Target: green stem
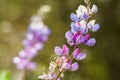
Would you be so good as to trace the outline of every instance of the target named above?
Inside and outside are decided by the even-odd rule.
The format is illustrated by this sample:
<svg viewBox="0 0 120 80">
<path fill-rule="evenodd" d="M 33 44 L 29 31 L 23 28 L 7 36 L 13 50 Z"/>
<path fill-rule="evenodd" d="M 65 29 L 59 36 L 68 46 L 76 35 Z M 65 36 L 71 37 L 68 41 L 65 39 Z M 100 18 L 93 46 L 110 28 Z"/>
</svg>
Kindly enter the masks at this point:
<svg viewBox="0 0 120 80">
<path fill-rule="evenodd" d="M 23 71 L 22 69 L 19 75 L 17 80 L 24 80 L 24 78 L 26 71 L 24 68 Z"/>
<path fill-rule="evenodd" d="M 62 72 L 59 71 L 59 72 L 56 79 L 54 80 L 57 80 L 60 76 Z"/>
</svg>

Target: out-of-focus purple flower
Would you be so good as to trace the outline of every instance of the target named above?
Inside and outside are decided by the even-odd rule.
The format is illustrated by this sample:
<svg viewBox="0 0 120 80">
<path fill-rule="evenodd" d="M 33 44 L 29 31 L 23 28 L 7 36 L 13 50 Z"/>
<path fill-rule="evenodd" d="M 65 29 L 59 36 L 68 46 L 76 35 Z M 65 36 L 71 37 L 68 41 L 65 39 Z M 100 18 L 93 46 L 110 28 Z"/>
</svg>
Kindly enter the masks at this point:
<svg viewBox="0 0 120 80">
<path fill-rule="evenodd" d="M 36 67 L 36 63 L 35 62 L 31 62 L 25 67 L 29 70 L 34 70 Z"/>
<path fill-rule="evenodd" d="M 69 48 L 65 45 L 63 45 L 62 49 L 58 46 L 55 47 L 55 53 L 60 56 L 64 56 L 62 55 L 68 56 L 69 50 Z"/>
<path fill-rule="evenodd" d="M 20 62 L 20 58 L 18 57 L 14 57 L 13 59 L 13 63 L 16 64 L 18 64 Z"/>
<path fill-rule="evenodd" d="M 39 52 L 42 48 L 43 50 L 44 42 L 46 42 L 50 33 L 50 31 L 47 26 L 43 23 L 42 19 L 37 15 L 35 16 L 33 16 L 31 20 L 31 22 L 28 28 L 28 33 L 27 31 L 26 37 L 23 41 L 23 46 L 24 44 L 25 49 L 21 50 L 19 53 L 19 57 L 14 59 L 13 61 L 16 65 L 18 69 L 23 69 L 32 70 L 34 69 L 36 65 L 35 63 L 31 61 L 33 57 L 34 58 L 38 53 L 38 50 Z"/>
<path fill-rule="evenodd" d="M 17 68 L 22 70 L 23 69 L 32 70 L 36 68 L 36 63 L 32 62 L 31 61 L 26 59 L 26 58 L 15 57 L 13 60 L 14 63 L 16 64 Z"/>
<path fill-rule="evenodd" d="M 73 71 L 77 71 L 79 69 L 79 65 L 78 62 L 76 62 L 72 64 L 70 70 Z"/>
<path fill-rule="evenodd" d="M 45 42 L 48 38 L 49 33 L 50 35 L 50 30 L 48 28 L 41 20 L 38 16 L 34 16 L 30 25 L 29 24 L 28 32 L 25 39 L 23 40 L 23 44 L 25 47 L 29 46 L 33 47 L 37 44 Z M 42 46 L 42 44 L 38 45 L 41 46 Z"/>
<path fill-rule="evenodd" d="M 95 38 L 90 38 L 86 43 L 86 45 L 90 46 L 94 46 L 96 42 Z"/>
</svg>

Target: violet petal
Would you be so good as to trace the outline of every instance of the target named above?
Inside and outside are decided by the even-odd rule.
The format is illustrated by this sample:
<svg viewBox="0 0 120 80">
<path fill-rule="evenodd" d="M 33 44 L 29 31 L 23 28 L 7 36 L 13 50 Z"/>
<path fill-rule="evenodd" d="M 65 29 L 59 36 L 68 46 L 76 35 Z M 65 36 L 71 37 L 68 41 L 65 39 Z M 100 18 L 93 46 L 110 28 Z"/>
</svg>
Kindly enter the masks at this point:
<svg viewBox="0 0 120 80">
<path fill-rule="evenodd" d="M 71 71 L 75 71 L 79 69 L 79 65 L 76 61 L 75 63 L 73 63 L 71 67 Z"/>
<path fill-rule="evenodd" d="M 82 52 L 78 54 L 75 59 L 79 61 L 86 58 L 86 53 L 84 52 Z"/>
<path fill-rule="evenodd" d="M 71 13 L 70 17 L 72 21 L 79 21 L 79 18 L 75 15 L 77 14 Z"/>
<path fill-rule="evenodd" d="M 76 48 L 73 52 L 72 55 L 73 53 L 73 58 L 77 58 L 76 57 L 80 52 L 80 48 Z"/>
<path fill-rule="evenodd" d="M 62 56 L 63 55 L 62 50 L 59 46 L 56 46 L 55 48 L 55 52 L 58 56 Z"/>
<path fill-rule="evenodd" d="M 98 31 L 100 27 L 100 25 L 99 24 L 95 24 L 92 28 L 91 30 L 94 32 Z"/>
<path fill-rule="evenodd" d="M 94 46 L 96 42 L 95 38 L 90 38 L 86 43 L 86 45 L 90 46 Z"/>
<path fill-rule="evenodd" d="M 63 52 L 67 57 L 69 53 L 69 48 L 65 45 L 63 45 Z"/>
</svg>

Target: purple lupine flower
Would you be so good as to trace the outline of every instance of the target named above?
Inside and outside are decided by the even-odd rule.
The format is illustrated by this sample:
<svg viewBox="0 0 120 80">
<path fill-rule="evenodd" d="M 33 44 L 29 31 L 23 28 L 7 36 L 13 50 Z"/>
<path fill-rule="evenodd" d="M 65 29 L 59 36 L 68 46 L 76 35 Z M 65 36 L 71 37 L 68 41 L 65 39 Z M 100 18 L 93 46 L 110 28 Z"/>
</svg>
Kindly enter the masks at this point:
<svg viewBox="0 0 120 80">
<path fill-rule="evenodd" d="M 95 20 L 91 20 L 87 25 L 88 28 L 90 29 L 94 32 L 99 31 L 97 30 L 101 27 L 100 26 L 99 24 L 95 24 Z"/>
<path fill-rule="evenodd" d="M 58 72 L 55 78 L 50 79 L 52 80 L 58 80 L 62 78 L 61 73 L 62 75 L 65 71 L 69 70 L 72 71 L 76 71 L 80 68 L 79 67 L 78 61 L 80 61 L 86 58 L 86 52 L 81 52 L 79 46 L 81 44 L 85 44 L 89 46 L 94 46 L 96 42 L 95 38 L 91 38 L 90 33 L 89 35 L 89 30 L 93 31 L 91 32 L 97 32 L 100 27 L 99 23 L 95 24 L 95 20 L 93 20 L 89 21 L 89 18 L 98 11 L 98 9 L 96 5 L 93 5 L 91 9 L 90 6 L 90 0 L 84 0 L 87 5 L 87 7 L 86 7 L 82 5 L 80 5 L 76 11 L 76 15 L 75 13 L 71 13 L 70 17 L 72 21 L 71 26 L 71 27 L 70 31 L 67 31 L 65 35 L 66 40 L 67 38 L 67 43 L 72 47 L 73 45 L 74 49 L 74 50 L 71 55 L 69 52 L 69 48 L 66 46 L 65 45 L 61 48 L 58 46 L 55 47 L 55 52 L 57 55 L 58 56 L 53 65 L 54 66 L 56 67 L 54 69 L 53 67 L 54 71 L 55 69 L 56 68 Z M 50 69 L 47 75 L 52 72 L 53 73 L 55 74 L 55 71 L 54 72 L 53 71 L 52 68 L 51 71 Z M 72 63 L 73 61 L 77 61 L 73 63 Z M 48 78 L 44 78 L 46 80 Z M 44 79 L 42 78 L 40 78 L 40 79 Z"/>
<path fill-rule="evenodd" d="M 65 36 L 67 39 L 67 41 L 70 46 L 77 45 L 81 44 L 85 42 L 84 37 L 81 33 L 77 33 L 73 34 L 72 33 L 71 31 L 68 31 Z"/>
<path fill-rule="evenodd" d="M 84 36 L 78 33 L 77 33 L 75 34 L 74 34 L 73 38 L 75 46 L 76 45 L 80 45 L 78 44 L 84 43 Z"/>
<path fill-rule="evenodd" d="M 73 53 L 73 58 L 79 61 L 86 58 L 86 53 L 84 52 L 80 52 L 80 48 L 76 48 L 73 52 L 72 55 Z"/>
<path fill-rule="evenodd" d="M 81 19 L 83 19 L 88 20 L 88 16 L 87 9 L 85 6 L 81 5 L 80 5 L 76 11 L 76 15 Z"/>
<path fill-rule="evenodd" d="M 72 22 L 71 25 L 71 32 L 74 33 L 82 31 L 81 30 L 81 26 L 78 22 L 74 23 L 76 22 Z"/>
<path fill-rule="evenodd" d="M 77 16 L 77 15 L 73 13 L 72 12 L 70 16 L 71 20 L 75 21 L 79 21 L 80 20 Z"/>
<path fill-rule="evenodd" d="M 86 58 L 86 53 L 84 52 L 79 53 L 78 55 L 76 55 L 75 59 L 79 61 Z"/>
<path fill-rule="evenodd" d="M 94 32 L 99 31 L 97 30 L 101 27 L 100 26 L 99 24 L 95 24 L 93 28 L 92 26 L 91 30 Z"/>
<path fill-rule="evenodd" d="M 92 14 L 97 13 L 98 9 L 98 7 L 94 4 L 93 3 L 91 10 L 90 10 Z"/>
<path fill-rule="evenodd" d="M 76 62 L 72 64 L 70 70 L 73 71 L 77 71 L 79 69 L 79 65 L 78 62 Z"/>
<path fill-rule="evenodd" d="M 86 45 L 90 46 L 94 46 L 96 42 L 95 38 L 90 38 L 86 43 Z"/>
<path fill-rule="evenodd" d="M 82 19 L 79 21 L 78 21 L 75 19 L 74 18 L 74 22 L 71 23 L 71 31 L 68 31 L 65 36 L 67 39 L 67 41 L 70 46 L 79 45 L 82 43 L 84 43 L 88 45 L 89 47 L 90 45 L 88 44 L 91 44 L 92 47 L 95 43 L 95 39 L 94 41 L 93 39 L 88 41 L 88 40 L 90 37 L 89 38 L 85 35 L 88 33 L 88 29 L 89 29 L 93 32 L 99 31 L 97 30 L 101 27 L 100 26 L 99 24 L 95 24 L 95 20 L 92 20 L 87 23 L 87 21 L 83 19 L 82 21 Z M 84 7 L 86 6 L 80 5 L 77 11 L 77 14 L 81 15 L 82 16 L 83 16 L 82 13 L 83 12 L 87 14 L 86 9 L 88 8 Z M 97 8 L 94 4 L 91 10 L 93 9 L 97 11 Z M 76 19 L 76 16 L 74 15 L 76 14 L 71 14 L 71 15 L 75 16 Z"/>
<path fill-rule="evenodd" d="M 15 57 L 13 60 L 13 61 L 16 65 L 18 69 L 23 69 L 24 68 L 25 69 L 32 70 L 36 68 L 36 63 L 35 62 L 31 62 L 31 61 L 26 59 L 26 58 Z"/>
<path fill-rule="evenodd" d="M 63 56 L 64 55 L 68 56 L 69 50 L 69 48 L 65 45 L 63 45 L 62 49 L 58 46 L 55 47 L 55 53 L 59 56 Z"/>
<path fill-rule="evenodd" d="M 63 63 L 61 68 L 66 69 L 70 69 L 70 67 L 71 67 L 69 63 Z"/>
<path fill-rule="evenodd" d="M 73 34 L 71 31 L 67 31 L 69 32 L 66 32 L 65 36 L 69 45 L 72 46 L 74 45 Z"/>
<path fill-rule="evenodd" d="M 76 48 L 73 52 L 73 58 L 75 58 L 80 52 L 80 48 Z"/>
</svg>

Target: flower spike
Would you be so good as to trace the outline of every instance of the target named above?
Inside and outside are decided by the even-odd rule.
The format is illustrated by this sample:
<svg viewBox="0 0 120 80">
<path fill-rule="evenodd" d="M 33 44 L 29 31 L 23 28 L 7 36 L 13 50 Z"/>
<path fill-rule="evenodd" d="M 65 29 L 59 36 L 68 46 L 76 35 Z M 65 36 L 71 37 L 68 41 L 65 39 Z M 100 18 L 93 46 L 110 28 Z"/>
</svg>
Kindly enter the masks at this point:
<svg viewBox="0 0 120 80">
<path fill-rule="evenodd" d="M 71 21 L 72 19 L 71 25 L 71 29 L 65 33 L 65 37 L 67 41 L 67 43 L 71 46 L 69 47 L 73 47 L 74 50 L 73 51 L 71 55 L 69 52 L 69 48 L 65 45 L 64 44 L 62 48 L 61 48 L 58 46 L 55 47 L 55 52 L 57 55 L 57 57 L 55 61 L 52 61 L 56 64 L 52 64 L 56 67 L 54 67 L 54 71 L 49 69 L 48 74 L 42 75 L 39 77 L 40 79 L 49 80 L 62 80 L 64 72 L 69 70 L 70 71 L 77 71 L 79 69 L 79 65 L 78 62 L 86 58 L 87 55 L 86 52 L 81 52 L 81 50 L 78 46 L 83 44 L 89 46 L 94 46 L 96 42 L 96 39 L 95 38 L 91 38 L 89 31 L 95 32 L 99 30 L 100 26 L 98 23 L 95 23 L 95 20 L 90 20 L 90 18 L 93 14 L 97 13 L 98 9 L 96 5 L 92 5 L 92 9 L 90 6 L 91 4 L 91 0 L 84 0 L 84 1 L 87 5 L 88 6 L 80 5 L 79 4 L 77 11 L 76 9 L 76 13 L 71 13 L 70 16 Z M 51 65 L 48 67 L 52 67 Z M 53 76 L 50 76 L 51 75 Z"/>
</svg>

